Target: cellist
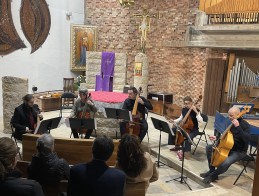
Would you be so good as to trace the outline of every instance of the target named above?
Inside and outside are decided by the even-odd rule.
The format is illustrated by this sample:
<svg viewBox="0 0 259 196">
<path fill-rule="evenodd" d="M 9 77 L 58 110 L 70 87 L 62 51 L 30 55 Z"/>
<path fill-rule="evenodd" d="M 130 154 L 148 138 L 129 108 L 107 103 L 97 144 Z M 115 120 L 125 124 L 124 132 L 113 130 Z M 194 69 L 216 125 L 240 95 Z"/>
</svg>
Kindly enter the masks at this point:
<svg viewBox="0 0 259 196">
<path fill-rule="evenodd" d="M 138 90 L 134 87 L 130 87 L 128 90 L 128 97 L 124 102 L 122 109 L 126 109 L 127 110 L 132 111 L 134 106 L 135 100 L 139 103 L 138 104 L 137 110 L 140 114 L 141 118 L 140 119 L 140 132 L 138 136 L 139 136 L 141 142 L 143 140 L 146 134 L 148 129 L 148 125 L 146 120 L 145 119 L 145 108 L 149 109 L 147 110 L 152 110 L 153 108 L 153 107 L 143 96 L 139 96 L 138 100 L 136 100 L 137 94 L 138 94 Z M 125 132 L 126 134 L 126 122 L 121 122 L 120 125 L 120 129 L 121 137 Z"/>
<path fill-rule="evenodd" d="M 96 114 L 97 110 L 95 106 L 93 101 L 90 98 L 88 92 L 88 90 L 84 88 L 85 89 L 81 88 L 80 90 L 79 88 L 79 98 L 77 98 L 70 114 L 69 118 L 93 118 L 95 112 Z M 88 129 L 85 134 L 85 139 L 89 139 L 91 135 L 93 130 L 92 129 Z M 73 134 L 74 138 L 79 138 L 78 132 L 79 131 L 75 129 L 71 129 Z"/>
<path fill-rule="evenodd" d="M 182 112 L 180 117 L 179 118 L 174 120 L 174 123 L 179 124 L 184 118 L 190 109 L 191 109 L 190 113 L 188 118 L 192 121 L 193 125 L 193 126 L 189 128 L 192 130 L 187 131 L 186 129 L 185 131 L 189 132 L 189 135 L 192 140 L 198 134 L 199 130 L 198 123 L 201 122 L 199 123 L 203 122 L 203 118 L 201 116 L 199 109 L 197 109 L 193 102 L 192 98 L 189 96 L 187 96 L 183 98 L 184 107 L 182 108 Z M 172 151 L 178 151 L 177 154 L 178 157 L 181 161 L 183 152 L 181 150 L 180 145 L 182 145 L 177 143 L 177 142 L 174 143 L 173 139 L 174 137 L 173 136 L 169 134 L 168 137 L 168 145 L 172 145 L 173 144 L 175 145 L 174 148 L 170 149 Z M 185 144 L 184 153 L 185 151 L 185 158 L 187 158 L 188 159 L 191 155 L 190 150 L 191 152 L 191 143 L 188 141 L 186 141 Z M 173 131 L 176 135 L 176 129 L 177 128 L 173 127 Z"/>
<path fill-rule="evenodd" d="M 211 159 L 214 145 L 210 145 L 206 146 L 206 153 L 208 161 L 209 167 L 209 171 L 204 173 L 201 173 L 200 176 L 205 179 L 203 179 L 204 184 L 208 184 L 212 182 L 217 180 L 219 175 L 227 171 L 230 166 L 237 161 L 238 161 L 245 157 L 250 139 L 250 135 L 249 131 L 250 127 L 249 123 L 244 120 L 240 117 L 241 118 L 237 118 L 240 113 L 240 109 L 237 107 L 233 107 L 229 109 L 228 114 L 229 119 L 231 120 L 233 125 L 230 129 L 231 133 L 233 134 L 234 144 L 228 155 L 228 156 L 225 161 L 220 164 L 217 168 L 211 165 Z M 216 141 L 216 136 L 210 136 L 209 139 L 213 141 Z"/>
</svg>

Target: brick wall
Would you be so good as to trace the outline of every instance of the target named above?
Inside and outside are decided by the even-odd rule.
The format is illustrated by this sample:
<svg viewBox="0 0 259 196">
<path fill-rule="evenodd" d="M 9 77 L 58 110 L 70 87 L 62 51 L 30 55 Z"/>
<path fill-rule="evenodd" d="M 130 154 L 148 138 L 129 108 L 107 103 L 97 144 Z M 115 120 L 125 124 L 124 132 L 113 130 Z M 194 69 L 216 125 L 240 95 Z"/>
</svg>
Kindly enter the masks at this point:
<svg viewBox="0 0 259 196">
<path fill-rule="evenodd" d="M 132 85 L 134 58 L 140 50 L 140 33 L 138 29 L 141 19 L 133 17 L 133 14 L 142 13 L 144 2 L 151 13 L 160 13 L 160 19 L 152 19 L 151 24 L 151 29 L 148 33 L 147 38 L 146 53 L 149 59 L 149 84 L 153 84 L 148 91 L 164 91 L 174 93 L 174 103 L 181 104 L 183 96 L 190 95 L 197 98 L 199 94 L 203 94 L 205 73 L 206 58 L 222 56 L 221 51 L 198 48 L 190 48 L 182 47 L 184 44 L 185 36 L 188 25 L 193 25 L 195 20 L 195 12 L 198 7 L 198 0 L 135 0 L 135 5 L 128 8 L 122 8 L 119 4 L 117 0 L 105 0 L 101 1 L 93 0 L 85 0 L 85 24 L 98 26 L 98 51 L 113 51 L 126 53 L 128 57 L 127 62 L 127 82 Z"/>
</svg>

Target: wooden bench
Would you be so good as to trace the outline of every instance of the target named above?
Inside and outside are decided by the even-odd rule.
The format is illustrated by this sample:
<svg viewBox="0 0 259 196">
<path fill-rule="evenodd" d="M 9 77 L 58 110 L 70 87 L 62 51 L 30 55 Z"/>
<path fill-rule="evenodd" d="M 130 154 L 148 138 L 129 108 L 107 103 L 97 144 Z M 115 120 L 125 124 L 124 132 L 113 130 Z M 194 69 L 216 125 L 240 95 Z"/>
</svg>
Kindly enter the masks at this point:
<svg viewBox="0 0 259 196">
<path fill-rule="evenodd" d="M 145 182 L 142 182 L 138 183 L 127 183 L 126 185 L 125 196 L 145 196 Z"/>
<path fill-rule="evenodd" d="M 55 145 L 54 150 L 60 158 L 64 158 L 70 165 L 74 165 L 80 163 L 84 163 L 88 162 L 92 160 L 92 146 L 94 139 L 84 139 L 64 138 L 55 138 Z M 40 136 L 41 135 L 27 134 L 23 134 L 23 138 L 22 142 L 23 148 L 23 161 L 31 161 L 33 153 L 34 154 L 36 154 L 37 150 L 36 149 L 36 141 Z M 110 166 L 114 166 L 116 162 L 117 157 L 117 153 L 119 141 L 117 140 L 113 140 L 114 144 L 114 150 L 112 155 L 106 163 Z"/>
</svg>

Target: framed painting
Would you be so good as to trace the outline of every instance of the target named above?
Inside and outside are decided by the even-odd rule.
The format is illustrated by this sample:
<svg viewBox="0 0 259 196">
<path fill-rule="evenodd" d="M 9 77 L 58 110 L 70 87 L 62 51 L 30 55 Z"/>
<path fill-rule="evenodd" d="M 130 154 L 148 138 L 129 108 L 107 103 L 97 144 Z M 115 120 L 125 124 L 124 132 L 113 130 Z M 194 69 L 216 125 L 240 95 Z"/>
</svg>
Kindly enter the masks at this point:
<svg viewBox="0 0 259 196">
<path fill-rule="evenodd" d="M 70 50 L 71 56 L 71 71 L 85 71 L 86 69 L 86 59 L 87 51 L 96 51 L 97 49 L 97 28 L 96 26 L 78 25 L 72 24 L 71 27 L 71 44 L 70 42 L 71 48 L 71 52 Z"/>
</svg>

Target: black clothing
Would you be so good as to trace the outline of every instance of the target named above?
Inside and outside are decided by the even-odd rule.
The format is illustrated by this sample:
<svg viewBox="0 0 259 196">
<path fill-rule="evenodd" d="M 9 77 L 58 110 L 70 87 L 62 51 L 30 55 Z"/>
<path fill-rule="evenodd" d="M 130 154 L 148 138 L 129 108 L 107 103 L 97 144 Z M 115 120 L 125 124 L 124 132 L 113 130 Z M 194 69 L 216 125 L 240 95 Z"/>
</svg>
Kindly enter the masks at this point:
<svg viewBox="0 0 259 196">
<path fill-rule="evenodd" d="M 148 125 L 146 120 L 145 117 L 146 107 L 148 110 L 152 110 L 153 108 L 153 107 L 148 100 L 141 96 L 139 97 L 143 100 L 144 104 L 142 104 L 138 103 L 137 111 L 142 114 L 142 119 L 140 119 L 141 127 L 141 128 L 140 132 L 139 137 L 141 141 L 143 140 L 146 134 L 148 129 Z M 122 109 L 126 109 L 130 111 L 132 111 L 134 106 L 135 100 L 134 100 L 127 98 L 124 102 Z M 120 129 L 121 137 L 126 131 L 126 122 L 121 122 L 120 125 Z"/>
<path fill-rule="evenodd" d="M 0 181 L 0 195 L 7 196 L 44 196 L 41 185 L 37 182 L 33 180 L 24 179 L 20 178 L 20 175 L 16 172 L 11 172 L 6 175 L 4 180 Z"/>
<path fill-rule="evenodd" d="M 198 122 L 196 116 L 197 115 L 195 111 L 192 110 L 190 113 L 189 118 L 190 116 L 194 125 L 193 129 L 198 130 L 199 129 L 198 124 Z M 184 108 L 182 109 L 182 113 L 183 119 L 185 116 L 189 110 L 188 108 Z M 198 108 L 197 110 L 199 111 Z"/>
<path fill-rule="evenodd" d="M 238 119 L 240 126 L 236 127 L 232 126 L 230 130 L 232 132 L 234 140 L 234 145 L 232 149 L 232 151 L 243 152 L 247 153 L 248 146 L 250 139 L 250 135 L 249 131 L 250 127 L 249 123 L 244 120 L 241 118 Z"/>
<path fill-rule="evenodd" d="M 146 101 L 148 100 L 141 96 L 139 97 L 143 100 L 144 104 L 142 104 L 138 103 L 137 111 L 141 113 L 143 118 L 145 118 L 145 108 L 149 109 L 147 110 L 152 110 L 153 108 L 153 106 L 149 103 L 151 102 Z M 134 106 L 135 100 L 134 100 L 127 98 L 124 102 L 122 109 L 126 109 L 130 111 L 132 111 Z"/>
<path fill-rule="evenodd" d="M 120 170 L 113 168 L 108 167 L 104 161 L 98 160 L 93 160 L 86 164 L 79 164 L 72 167 L 70 171 L 70 176 L 68 188 L 68 196 L 87 196 L 85 195 L 94 196 L 124 196 L 125 182 L 126 178 L 124 173 Z"/>
<path fill-rule="evenodd" d="M 34 155 L 33 155 L 31 163 L 28 168 L 28 177 L 29 179 L 33 179 L 37 181 L 42 185 L 52 185 L 56 184 L 62 180 L 65 179 L 69 179 L 69 176 L 70 168 L 68 164 L 64 159 L 60 159 L 57 155 L 56 153 L 52 153 L 46 156 L 40 155 L 42 156 Z"/>
<path fill-rule="evenodd" d="M 40 112 L 40 110 L 37 104 L 34 104 L 33 107 L 30 107 L 26 106 L 24 103 L 19 106 L 15 108 L 14 114 L 11 120 L 11 123 L 15 129 L 14 137 L 19 140 L 22 140 L 22 134 L 26 133 L 26 128 L 27 126 L 30 130 L 34 130 L 35 129 L 33 124 L 32 122 L 33 120 L 36 125 L 37 121 L 37 114 L 41 113 Z M 32 120 L 30 117 L 30 116 L 33 118 Z"/>
</svg>

